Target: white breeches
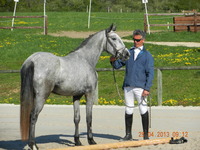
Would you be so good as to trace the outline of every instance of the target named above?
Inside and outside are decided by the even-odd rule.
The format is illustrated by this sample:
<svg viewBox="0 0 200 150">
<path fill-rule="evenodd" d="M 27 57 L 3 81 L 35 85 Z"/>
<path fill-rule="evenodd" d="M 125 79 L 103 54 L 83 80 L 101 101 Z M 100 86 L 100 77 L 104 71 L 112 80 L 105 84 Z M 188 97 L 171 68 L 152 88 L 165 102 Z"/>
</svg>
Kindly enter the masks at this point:
<svg viewBox="0 0 200 150">
<path fill-rule="evenodd" d="M 142 115 L 146 113 L 148 109 L 147 106 L 147 97 L 144 97 L 142 96 L 143 90 L 142 88 L 126 87 L 124 88 L 125 104 L 126 105 L 125 110 L 126 114 L 133 114 L 134 108 L 134 104 L 135 98 L 138 102 L 139 110 L 140 110 L 140 114 Z"/>
</svg>

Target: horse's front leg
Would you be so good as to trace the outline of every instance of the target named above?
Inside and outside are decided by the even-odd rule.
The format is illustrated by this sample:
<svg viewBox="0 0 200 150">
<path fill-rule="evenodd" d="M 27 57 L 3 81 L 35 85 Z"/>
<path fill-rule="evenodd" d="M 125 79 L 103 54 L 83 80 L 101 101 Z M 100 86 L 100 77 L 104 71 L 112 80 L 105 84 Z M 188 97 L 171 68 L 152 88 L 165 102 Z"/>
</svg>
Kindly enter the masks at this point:
<svg viewBox="0 0 200 150">
<path fill-rule="evenodd" d="M 82 144 L 79 139 L 79 129 L 80 115 L 80 97 L 73 97 L 73 101 L 74 111 L 74 116 L 75 130 L 74 141 L 76 146 L 81 146 Z"/>
<path fill-rule="evenodd" d="M 93 104 L 93 100 L 95 96 L 95 94 L 90 94 L 86 95 L 87 102 L 86 105 L 86 117 L 87 127 L 87 131 L 88 143 L 91 144 L 96 144 L 96 143 L 93 138 L 92 127 L 92 112 Z"/>
</svg>

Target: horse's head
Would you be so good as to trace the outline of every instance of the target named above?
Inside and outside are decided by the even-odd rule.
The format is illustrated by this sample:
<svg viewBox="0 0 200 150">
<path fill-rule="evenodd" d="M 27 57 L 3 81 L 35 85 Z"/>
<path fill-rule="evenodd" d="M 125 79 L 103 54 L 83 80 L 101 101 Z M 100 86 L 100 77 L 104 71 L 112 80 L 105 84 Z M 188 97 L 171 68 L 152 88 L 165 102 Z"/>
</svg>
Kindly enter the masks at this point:
<svg viewBox="0 0 200 150">
<path fill-rule="evenodd" d="M 108 52 L 117 58 L 124 60 L 125 60 L 129 59 L 130 55 L 129 51 L 128 50 L 125 46 L 121 38 L 114 32 L 116 29 L 116 27 L 112 24 L 109 28 L 105 30 L 106 32 L 106 51 Z"/>
</svg>

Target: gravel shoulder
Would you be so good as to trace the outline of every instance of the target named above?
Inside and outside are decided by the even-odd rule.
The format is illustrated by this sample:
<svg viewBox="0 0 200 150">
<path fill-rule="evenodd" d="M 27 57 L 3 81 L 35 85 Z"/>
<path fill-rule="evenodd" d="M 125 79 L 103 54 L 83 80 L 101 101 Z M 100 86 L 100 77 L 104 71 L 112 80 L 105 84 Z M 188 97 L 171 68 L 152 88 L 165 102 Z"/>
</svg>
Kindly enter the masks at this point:
<svg viewBox="0 0 200 150">
<path fill-rule="evenodd" d="M 54 33 L 49 33 L 49 35 L 56 36 L 62 36 L 60 37 L 64 36 L 72 38 L 86 38 L 95 33 L 94 31 L 86 32 L 69 31 L 60 31 L 62 32 Z M 158 45 L 174 46 L 178 46 L 193 47 L 200 47 L 200 42 L 159 42 L 149 41 L 144 42 L 147 43 Z M 133 32 L 131 31 L 117 31 L 117 33 L 119 36 L 123 38 L 123 37 L 128 36 Z M 131 43 L 134 41 L 130 40 L 123 39 L 124 42 L 131 42 Z"/>
<path fill-rule="evenodd" d="M 62 36 L 60 37 L 64 36 L 72 38 L 86 38 L 95 33 L 97 32 L 93 31 L 89 31 L 87 32 L 81 31 L 82 32 L 75 31 L 59 31 L 61 32 L 53 33 L 49 33 L 49 35 L 56 36 Z M 121 37 L 129 36 L 132 31 L 118 31 L 117 34 Z"/>
<path fill-rule="evenodd" d="M 151 125 L 150 132 L 152 136 L 149 138 L 153 139 L 166 138 L 174 136 L 184 137 L 188 139 L 188 143 L 180 144 L 176 145 L 172 144 L 168 144 L 147 146 L 137 147 L 137 149 L 142 150 L 150 149 L 157 150 L 163 149 L 180 150 L 184 149 L 187 150 L 195 150 L 199 149 L 200 145 L 200 107 L 151 107 Z M 46 105 L 40 114 L 36 127 L 36 141 L 40 149 L 44 150 L 56 148 L 64 148 L 74 146 L 73 137 L 74 133 L 73 112 L 73 106 L 69 105 Z M 100 144 L 111 143 L 115 143 L 119 142 L 119 139 L 124 136 L 124 106 L 101 106 L 95 105 L 93 109 L 93 128 L 94 138 L 96 142 Z M 14 150 L 21 150 L 26 144 L 25 142 L 21 142 L 20 138 L 19 119 L 19 113 L 20 107 L 19 105 L 1 104 L 0 107 L 0 149 L 3 150 L 11 149 Z M 135 108 L 133 122 L 133 138 L 137 139 L 142 140 L 141 134 L 142 130 L 141 119 L 138 108 Z M 86 126 L 85 115 L 85 106 L 81 106 L 80 109 L 81 109 L 80 134 L 80 139 L 83 145 L 88 145 L 87 140 Z M 136 148 L 123 148 L 122 150 L 134 149 Z"/>
</svg>

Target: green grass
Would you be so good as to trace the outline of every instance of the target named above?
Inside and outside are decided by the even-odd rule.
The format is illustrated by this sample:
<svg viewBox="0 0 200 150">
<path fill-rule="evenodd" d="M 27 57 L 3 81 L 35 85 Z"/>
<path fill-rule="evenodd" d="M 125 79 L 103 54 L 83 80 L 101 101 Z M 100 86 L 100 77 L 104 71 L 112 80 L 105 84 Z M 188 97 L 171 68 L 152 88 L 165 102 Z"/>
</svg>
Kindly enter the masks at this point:
<svg viewBox="0 0 200 150">
<path fill-rule="evenodd" d="M 13 31 L 7 30 L 0 30 L 0 70 L 19 70 L 24 60 L 34 52 L 43 51 L 50 52 L 60 56 L 66 55 L 80 45 L 83 39 L 73 39 L 65 37 L 61 37 L 45 36 L 40 33 L 44 32 L 40 29 L 17 29 Z M 144 16 L 140 13 L 123 13 L 125 14 L 118 13 L 92 13 L 91 28 L 87 29 L 87 13 L 61 12 L 48 12 L 49 24 L 49 32 L 56 32 L 65 30 L 84 31 L 98 31 L 106 28 L 113 22 L 118 25 L 118 30 L 124 30 L 131 31 L 138 28 L 143 28 L 143 20 L 139 20 Z M 183 70 L 179 71 L 163 71 L 163 97 L 164 105 L 185 105 L 200 106 L 200 97 L 199 92 L 200 74 L 199 70 Z M 162 46 L 149 44 L 145 44 L 147 48 L 152 54 L 155 60 L 155 67 L 176 66 L 200 66 L 200 48 L 195 48 Z M 12 103 L 19 104 L 20 78 L 18 73 L 0 73 L 0 103 Z M 114 104 L 123 105 L 123 101 L 119 100 L 113 78 L 112 72 L 99 72 L 99 90 L 100 104 Z M 186 32 L 177 33 L 169 32 L 161 32 L 159 33 L 153 33 L 147 36 L 147 41 L 164 41 L 199 42 L 200 32 L 196 33 Z M 47 101 L 47 103 L 60 104 L 71 104 L 71 97 L 65 97 L 52 94 Z M 151 91 L 152 93 L 152 101 L 153 105 L 157 105 L 157 76 L 155 70 L 155 75 L 154 84 Z M 110 68 L 109 57 L 101 57 L 97 65 L 97 68 Z M 123 92 L 121 88 L 124 76 L 124 72 L 120 71 L 116 71 L 116 76 L 121 95 L 123 96 Z M 23 20 L 19 19 L 17 25 L 27 26 L 26 22 L 31 22 L 30 26 L 37 25 L 35 26 L 42 25 L 43 21 L 37 23 L 38 20 Z M 18 13 L 21 15 L 42 15 L 42 13 Z M 132 46 L 132 43 L 125 43 L 128 49 Z M 0 15 L 12 15 L 12 13 L 0 13 Z M 6 26 L 6 22 L 0 22 L 0 26 Z M 103 53 L 102 56 L 110 56 L 106 53 Z M 127 19 L 129 18 L 134 18 L 135 20 Z M 86 103 L 83 99 L 81 103 Z M 106 19 L 110 17 L 113 19 Z M 103 19 L 100 17 L 106 17 Z"/>
<path fill-rule="evenodd" d="M 142 25 L 143 27 L 143 14 L 141 13 L 101 13 L 99 12 L 91 13 L 91 18 L 90 29 L 88 29 L 88 13 L 78 12 L 47 12 L 48 18 L 48 31 L 51 32 L 61 31 L 65 30 L 86 31 L 98 31 L 106 28 L 113 23 L 117 25 L 119 31 L 120 30 L 132 30 L 135 28 L 141 28 Z M 16 23 L 16 26 L 42 26 L 44 21 L 40 18 L 17 18 L 15 19 Z M 18 12 L 17 11 L 16 16 L 42 16 L 43 14 L 42 12 L 40 13 L 31 12 L 23 13 Z M 7 22 L 0 22 L 0 26 L 11 26 L 11 20 L 13 19 L 5 19 L 0 18 L 0 21 L 9 21 Z M 0 16 L 12 16 L 12 13 L 2 13 L 1 11 Z"/>
<path fill-rule="evenodd" d="M 20 30 L 8 31 L 10 30 L 0 30 L 1 34 L 0 39 L 1 43 L 0 44 L 0 65 L 0 70 L 13 69 L 20 69 L 20 67 L 24 60 L 29 56 L 35 52 L 42 51 L 47 51 L 53 53 L 57 55 L 65 55 L 76 48 L 80 44 L 82 40 L 80 39 L 72 39 L 65 37 L 57 37 L 47 36 L 36 34 L 28 34 L 24 33 L 25 31 L 21 33 L 20 34 Z"/>
</svg>

